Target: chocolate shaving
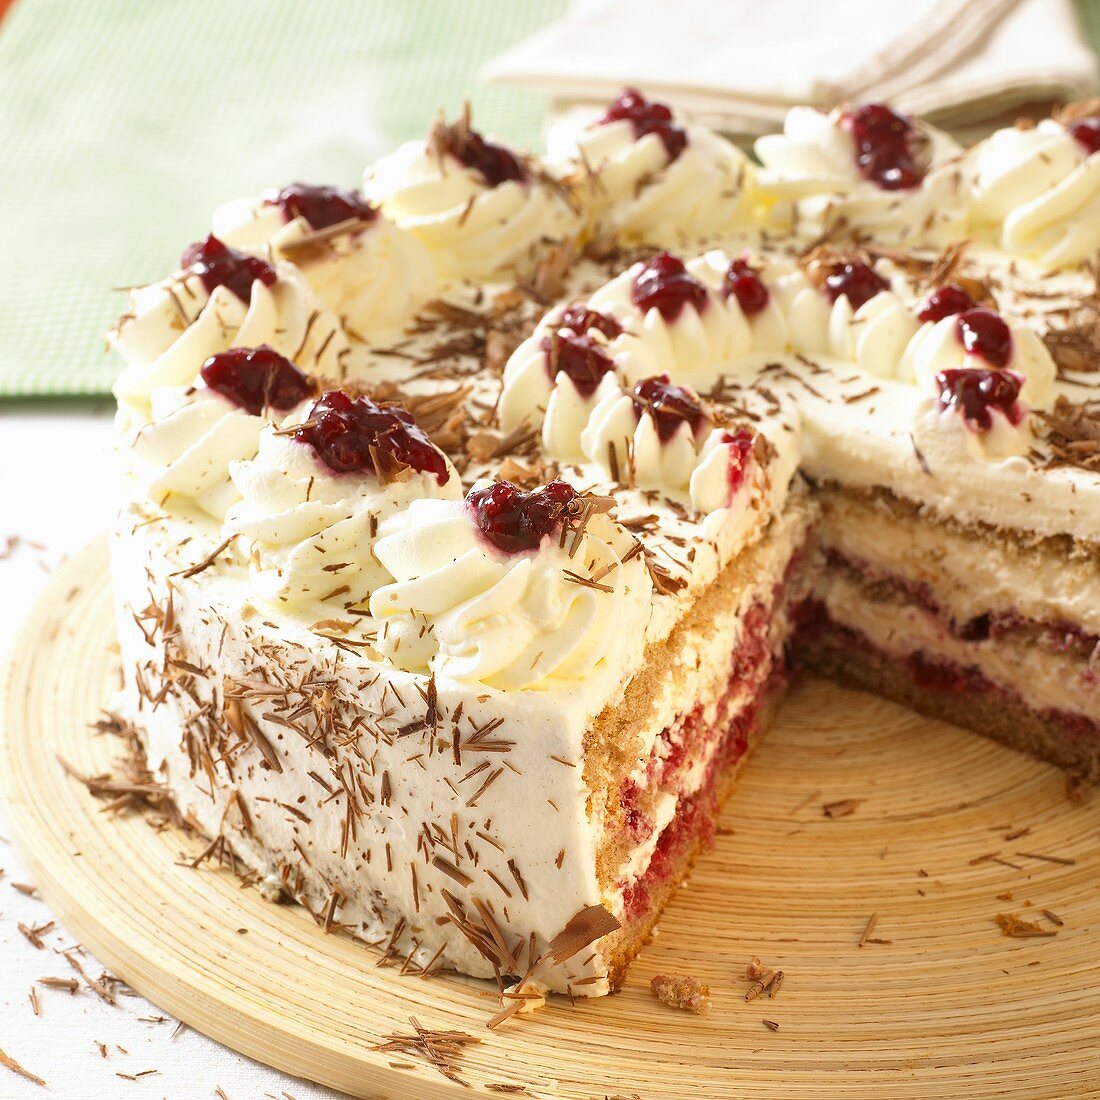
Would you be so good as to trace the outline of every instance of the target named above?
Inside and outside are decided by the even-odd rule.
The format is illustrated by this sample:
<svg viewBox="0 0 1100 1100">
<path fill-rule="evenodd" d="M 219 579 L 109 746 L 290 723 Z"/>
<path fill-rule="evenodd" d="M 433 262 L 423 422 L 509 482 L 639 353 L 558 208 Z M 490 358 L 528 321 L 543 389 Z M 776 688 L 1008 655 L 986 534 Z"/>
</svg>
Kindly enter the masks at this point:
<svg viewBox="0 0 1100 1100">
<path fill-rule="evenodd" d="M 1100 470 L 1100 400 L 1073 403 L 1063 395 L 1058 397 L 1052 410 L 1048 412 L 1038 411 L 1034 414 L 1047 427 L 1047 442 L 1050 452 L 1047 467 L 1072 466 L 1091 471 Z"/>
<path fill-rule="evenodd" d="M 0 1065 L 21 1077 L 41 1087 L 48 1087 L 46 1081 L 36 1075 L 24 1067 L 13 1058 L 0 1049 Z"/>
<path fill-rule="evenodd" d="M 620 922 L 601 905 L 591 905 L 579 911 L 550 942 L 546 954 L 555 965 L 560 965 L 587 946 L 620 928 Z"/>
</svg>

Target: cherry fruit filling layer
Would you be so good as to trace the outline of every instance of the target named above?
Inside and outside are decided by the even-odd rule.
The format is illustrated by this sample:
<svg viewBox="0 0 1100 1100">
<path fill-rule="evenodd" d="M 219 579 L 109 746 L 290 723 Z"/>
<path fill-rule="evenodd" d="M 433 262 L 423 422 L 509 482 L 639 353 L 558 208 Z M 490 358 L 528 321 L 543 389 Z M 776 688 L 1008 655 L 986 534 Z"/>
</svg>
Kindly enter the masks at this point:
<svg viewBox="0 0 1100 1100">
<path fill-rule="evenodd" d="M 644 264 L 633 280 L 631 299 L 634 305 L 646 312 L 655 307 L 667 322 L 675 321 L 686 305 L 699 312 L 708 304 L 708 295 L 705 287 L 688 273 L 682 261 L 667 252 L 660 252 Z"/>
<path fill-rule="evenodd" d="M 201 365 L 200 376 L 206 385 L 252 415 L 261 415 L 265 409 L 284 411 L 291 409 L 315 392 L 315 384 L 289 360 L 265 344 L 255 348 L 233 348 L 210 357 Z"/>
<path fill-rule="evenodd" d="M 331 186 L 294 183 L 280 190 L 274 202 L 282 211 L 287 222 L 301 216 L 314 231 L 353 220 L 369 222 L 378 217 L 378 212 L 358 191 L 344 190 Z"/>
<path fill-rule="evenodd" d="M 180 263 L 182 268 L 199 277 L 208 293 L 213 293 L 216 288 L 224 286 L 245 304 L 250 302 L 253 282 L 257 280 L 267 286 L 273 285 L 278 277 L 273 266 L 261 259 L 230 247 L 212 234 L 205 239 L 192 244 L 183 251 Z"/>
<path fill-rule="evenodd" d="M 600 121 L 606 123 L 625 120 L 631 122 L 636 140 L 648 134 L 656 134 L 664 145 L 670 163 L 676 160 L 688 145 L 687 133 L 674 123 L 672 112 L 667 105 L 649 100 L 637 89 L 628 87 L 623 89 Z"/>
<path fill-rule="evenodd" d="M 642 380 L 634 387 L 632 399 L 635 413 L 639 418 L 647 413 L 653 419 L 660 441 L 666 444 L 684 423 L 690 424 L 693 435 L 698 435 L 708 415 L 693 391 L 671 384 L 668 374 Z"/>
<path fill-rule="evenodd" d="M 1012 356 L 1013 345 L 1010 327 L 1000 316 L 988 309 L 974 308 L 959 314 L 956 322 L 958 338 L 967 352 L 980 357 L 994 367 L 1006 367 Z"/>
<path fill-rule="evenodd" d="M 558 530 L 578 499 L 576 491 L 564 481 L 555 480 L 533 491 L 524 491 L 507 480 L 471 491 L 466 498 L 466 503 L 475 523 L 488 542 L 498 550 L 509 554 L 529 552 L 537 549 L 544 538 Z"/>
<path fill-rule="evenodd" d="M 856 148 L 856 166 L 861 177 L 888 191 L 911 189 L 920 185 L 926 169 L 918 162 L 928 140 L 914 128 L 909 118 L 899 114 L 882 104 L 868 104 L 845 112 L 842 117 L 842 125 L 852 135 Z"/>
<path fill-rule="evenodd" d="M 382 407 L 364 396 L 353 400 L 341 391 L 328 391 L 316 402 L 306 421 L 295 433 L 296 440 L 311 445 L 322 462 L 335 473 L 370 472 L 382 473 L 382 464 L 389 460 L 435 477 L 440 486 L 448 481 L 450 474 L 446 460 L 406 410 L 392 406 Z"/>
</svg>

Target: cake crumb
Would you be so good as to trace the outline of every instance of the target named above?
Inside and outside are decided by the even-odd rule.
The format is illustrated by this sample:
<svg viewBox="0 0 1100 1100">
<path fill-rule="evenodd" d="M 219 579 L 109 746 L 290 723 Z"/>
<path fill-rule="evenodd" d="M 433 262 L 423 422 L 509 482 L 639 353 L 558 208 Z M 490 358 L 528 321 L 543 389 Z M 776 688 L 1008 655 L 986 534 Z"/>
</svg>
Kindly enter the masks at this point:
<svg viewBox="0 0 1100 1100">
<path fill-rule="evenodd" d="M 753 956 L 745 968 L 745 979 L 753 983 L 745 995 L 745 1002 L 752 1001 L 766 992 L 770 998 L 774 998 L 779 991 L 784 979 L 784 972 L 765 965 L 758 956 Z"/>
<path fill-rule="evenodd" d="M 1089 784 L 1081 772 L 1066 772 L 1065 781 L 1065 790 L 1067 799 L 1074 803 L 1083 803 L 1089 795 Z"/>
<path fill-rule="evenodd" d="M 1003 935 L 1010 938 L 1048 938 L 1057 935 L 1057 930 L 1044 929 L 1037 923 L 1025 920 L 1011 914 L 997 914 L 993 919 L 1000 927 Z"/>
<path fill-rule="evenodd" d="M 768 1029 L 774 1032 L 778 1031 L 780 1027 L 779 1023 L 775 1021 L 767 1019 L 763 1019 L 762 1022 Z"/>
<path fill-rule="evenodd" d="M 671 1007 L 700 1014 L 710 1010 L 710 993 L 709 986 L 690 976 L 660 975 L 653 976 L 650 985 L 651 992 L 663 1003 Z"/>
</svg>

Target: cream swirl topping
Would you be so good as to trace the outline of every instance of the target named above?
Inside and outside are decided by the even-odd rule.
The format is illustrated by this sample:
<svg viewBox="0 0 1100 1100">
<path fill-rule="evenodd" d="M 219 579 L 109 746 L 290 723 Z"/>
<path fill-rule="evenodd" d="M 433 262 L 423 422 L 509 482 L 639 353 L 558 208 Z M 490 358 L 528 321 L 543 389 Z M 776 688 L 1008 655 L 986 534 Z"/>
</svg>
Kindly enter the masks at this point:
<svg viewBox="0 0 1100 1100">
<path fill-rule="evenodd" d="M 891 377 L 908 345 L 919 329 L 919 322 L 901 296 L 907 291 L 902 281 L 883 277 L 890 272 L 873 271 L 868 280 L 878 279 L 877 285 L 858 293 L 837 293 L 833 301 L 823 287 L 797 267 L 788 267 L 786 273 L 774 277 L 775 296 L 787 321 L 789 342 L 793 350 L 809 355 L 824 355 L 851 362 L 872 375 Z"/>
<path fill-rule="evenodd" d="M 568 119 L 552 127 L 547 137 L 549 162 L 560 165 L 576 179 L 587 206 L 590 231 L 597 236 L 616 236 L 625 240 L 678 242 L 683 239 L 730 231 L 747 225 L 751 217 L 752 164 L 735 145 L 709 129 L 684 124 L 662 105 L 647 103 L 638 93 L 627 91 L 603 118 Z M 617 109 L 626 96 L 638 97 L 627 118 Z M 653 112 L 670 115 L 656 121 Z"/>
<path fill-rule="evenodd" d="M 510 433 L 526 422 L 533 427 L 542 426 L 543 445 L 547 452 L 572 460 L 579 458 L 579 433 L 595 403 L 619 379 L 630 382 L 659 372 L 657 360 L 646 342 L 622 326 L 614 317 L 589 309 L 583 303 L 553 308 L 540 321 L 532 334 L 517 347 L 505 367 L 499 413 L 502 430 Z"/>
<path fill-rule="evenodd" d="M 992 364 L 978 351 L 968 348 L 960 334 L 960 315 L 947 316 L 937 321 L 924 323 L 910 342 L 899 363 L 898 375 L 902 380 L 913 381 L 926 392 L 934 388 L 936 376 L 946 370 L 988 370 L 992 366 L 1010 371 L 1022 379 L 1021 399 L 1031 408 L 1044 408 L 1051 402 L 1057 370 L 1049 352 L 1038 334 L 1029 326 L 1009 323 L 987 310 L 974 310 L 994 318 L 1005 328 L 1009 342 L 1009 351 L 1003 362 Z"/>
<path fill-rule="evenodd" d="M 434 475 L 405 468 L 384 485 L 372 472 L 334 473 L 318 458 L 312 447 L 286 430 L 307 417 L 310 407 L 304 406 L 290 416 L 284 429 L 266 428 L 260 434 L 258 452 L 252 460 L 230 463 L 231 477 L 241 499 L 226 515 L 225 532 L 243 536 L 251 544 L 251 571 L 260 596 L 281 607 L 322 616 L 336 614 L 351 606 L 364 607 L 374 589 L 392 579 L 374 554 L 375 537 L 382 521 L 421 498 L 462 496 L 459 476 L 447 462 L 448 477 L 442 486 Z"/>
<path fill-rule="evenodd" d="M 396 666 L 454 681 L 504 690 L 545 690 L 629 664 L 626 653 L 640 653 L 650 613 L 651 580 L 632 537 L 606 515 L 591 515 L 578 539 L 547 534 L 532 552 L 508 554 L 497 550 L 479 530 L 467 501 L 418 500 L 382 524 L 374 552 L 396 581 L 374 591 L 369 608 L 379 625 L 376 645 Z"/>
<path fill-rule="evenodd" d="M 398 227 L 411 233 L 428 249 L 442 278 L 481 278 L 528 269 L 549 242 L 573 240 L 581 230 L 581 216 L 567 190 L 536 165 L 485 139 L 469 128 L 468 116 L 452 125 L 438 124 L 427 142 L 411 141 L 375 163 L 364 176 L 363 191 Z"/>
<path fill-rule="evenodd" d="M 996 131 L 976 148 L 972 155 L 974 169 L 971 187 L 976 220 L 999 233 L 1001 247 L 1011 254 L 1031 258 L 1048 270 L 1074 265 L 1092 258 L 1100 247 L 1100 153 L 1090 152 L 1063 123 L 1048 118 L 1032 128 L 1011 127 Z"/>
<path fill-rule="evenodd" d="M 625 329 L 645 344 L 657 371 L 677 378 L 710 379 L 720 366 L 732 363 L 752 351 L 753 331 L 743 314 L 696 278 L 693 267 L 683 265 L 663 252 L 652 261 L 636 264 L 597 290 L 588 300 L 588 308 L 612 317 Z M 698 291 L 672 311 L 648 304 L 648 299 L 636 293 L 638 281 L 660 270 L 660 264 L 677 265 L 673 278 L 697 284 Z"/>
<path fill-rule="evenodd" d="M 430 256 L 418 240 L 375 212 L 315 230 L 301 213 L 295 216 L 280 203 L 281 192 L 271 191 L 254 198 L 225 203 L 214 212 L 213 229 L 217 237 L 234 247 L 296 263 L 321 302 L 343 319 L 356 334 L 366 337 L 399 329 L 435 292 L 435 270 Z"/>
<path fill-rule="evenodd" d="M 782 133 L 763 136 L 755 143 L 755 152 L 763 165 L 758 178 L 761 194 L 780 204 L 773 212 L 773 219 L 787 221 L 815 236 L 843 220 L 850 225 L 872 230 L 881 237 L 898 240 L 920 239 L 941 240 L 963 233 L 968 216 L 967 197 L 956 162 L 963 149 L 946 134 L 918 120 L 905 120 L 925 147 L 926 169 L 917 186 L 892 190 L 884 189 L 860 174 L 856 141 L 845 122 L 846 113 L 841 107 L 827 113 L 808 107 L 793 107 L 787 112 Z M 792 204 L 784 217 L 784 203 Z"/>
<path fill-rule="evenodd" d="M 131 291 L 130 310 L 109 339 L 127 364 L 113 387 L 124 423 L 137 424 L 149 421 L 152 392 L 159 387 L 192 385 L 205 359 L 228 348 L 267 345 L 297 363 L 306 372 L 340 378 L 350 346 L 339 319 L 319 303 L 302 273 L 293 265 L 282 261 L 273 266 L 273 277 L 268 283 L 258 278 L 251 282 L 246 302 L 227 285 L 219 285 L 209 292 L 201 276 L 185 268 L 167 280 Z"/>
<path fill-rule="evenodd" d="M 130 451 L 133 459 L 133 471 L 143 485 L 145 494 L 162 508 L 171 509 L 177 500 L 184 500 L 220 522 L 239 495 L 230 475 L 230 464 L 255 457 L 265 420 L 234 405 L 230 400 L 205 387 L 160 387 L 151 394 L 151 421 L 133 435 Z"/>
</svg>

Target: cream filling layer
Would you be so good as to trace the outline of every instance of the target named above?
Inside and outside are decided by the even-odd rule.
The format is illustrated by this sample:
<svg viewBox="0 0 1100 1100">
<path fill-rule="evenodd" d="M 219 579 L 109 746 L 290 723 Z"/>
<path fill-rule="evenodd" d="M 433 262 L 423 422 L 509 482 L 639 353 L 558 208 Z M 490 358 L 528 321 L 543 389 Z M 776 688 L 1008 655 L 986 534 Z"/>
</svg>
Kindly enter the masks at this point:
<svg viewBox="0 0 1100 1100">
<path fill-rule="evenodd" d="M 869 601 L 864 587 L 847 577 L 835 574 L 820 578 L 818 592 L 833 621 L 862 633 L 875 647 L 891 657 L 904 658 L 919 651 L 932 659 L 977 669 L 991 683 L 1014 694 L 1022 692 L 1026 703 L 1037 712 L 1049 709 L 1080 714 L 1100 721 L 1100 671 L 1083 661 L 1008 638 L 968 641 L 956 637 L 928 612 L 914 604 Z"/>
<path fill-rule="evenodd" d="M 959 623 L 986 613 L 1011 613 L 1038 623 L 1068 622 L 1079 625 L 1090 633 L 1100 633 L 1100 607 L 1094 595 L 1100 590 L 1100 562 L 1084 552 L 1055 555 L 1009 540 L 1004 542 L 964 532 L 923 515 L 902 521 L 869 503 L 828 492 L 823 501 L 820 537 L 824 547 L 837 550 L 855 565 L 865 563 L 873 570 L 927 587 L 937 603 Z"/>
</svg>

